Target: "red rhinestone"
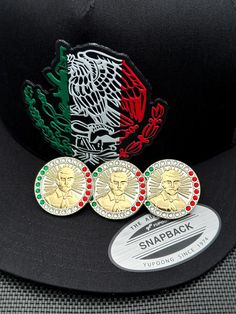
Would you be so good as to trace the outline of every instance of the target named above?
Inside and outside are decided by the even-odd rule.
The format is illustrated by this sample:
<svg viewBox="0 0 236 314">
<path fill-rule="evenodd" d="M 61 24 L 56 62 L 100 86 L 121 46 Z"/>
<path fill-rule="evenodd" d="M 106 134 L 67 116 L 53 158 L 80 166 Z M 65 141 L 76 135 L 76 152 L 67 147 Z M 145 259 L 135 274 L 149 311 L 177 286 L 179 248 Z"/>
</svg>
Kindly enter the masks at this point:
<svg viewBox="0 0 236 314">
<path fill-rule="evenodd" d="M 87 180 L 88 183 L 91 183 L 92 181 L 91 177 L 90 179 L 89 177 Z"/>
<path fill-rule="evenodd" d="M 140 202 L 136 202 L 136 206 L 138 207 L 142 204 Z"/>
<path fill-rule="evenodd" d="M 193 197 L 193 201 L 194 199 L 195 201 L 199 199 L 198 198 L 195 194 Z"/>
<path fill-rule="evenodd" d="M 195 189 L 194 192 L 195 194 L 199 194 L 199 190 Z"/>
<path fill-rule="evenodd" d="M 193 171 L 189 171 L 189 176 L 193 176 L 194 172 L 193 174 Z"/>
<path fill-rule="evenodd" d="M 144 200 L 144 197 L 143 196 L 139 196 L 139 200 L 142 201 Z"/>
<path fill-rule="evenodd" d="M 145 190 L 141 190 L 140 192 L 141 194 L 145 194 L 146 193 Z"/>
<path fill-rule="evenodd" d="M 198 183 L 194 183 L 194 187 L 198 187 L 200 185 Z"/>
<path fill-rule="evenodd" d="M 87 167 L 83 167 L 82 170 L 84 172 L 88 171 L 87 170 Z"/>
<path fill-rule="evenodd" d="M 82 207 L 84 203 L 83 202 L 79 202 L 79 206 Z"/>
<path fill-rule="evenodd" d="M 88 199 L 85 195 L 83 198 L 83 202 L 84 200 L 86 202 Z"/>
<path fill-rule="evenodd" d="M 86 195 L 90 196 L 89 195 L 91 194 L 90 191 L 86 191 Z"/>
<path fill-rule="evenodd" d="M 141 174 L 140 170 L 139 172 L 138 170 L 136 173 L 136 176 L 140 176 Z"/>
<path fill-rule="evenodd" d="M 189 207 L 188 205 L 186 208 L 186 211 L 190 211 L 191 209 L 190 205 Z"/>
<path fill-rule="evenodd" d="M 143 176 L 142 178 L 141 176 L 139 179 L 140 182 L 143 182 L 144 180 Z"/>
<path fill-rule="evenodd" d="M 194 206 L 195 204 L 194 200 L 193 202 L 192 200 L 190 203 L 191 206 Z"/>
<path fill-rule="evenodd" d="M 145 188 L 145 184 L 143 183 L 141 184 L 140 185 L 141 188 Z"/>
<path fill-rule="evenodd" d="M 90 173 L 88 171 L 86 174 L 86 177 L 89 177 L 90 175 Z"/>
<path fill-rule="evenodd" d="M 91 189 L 92 187 L 91 183 L 90 185 L 89 183 L 87 186 L 87 189 Z"/>
<path fill-rule="evenodd" d="M 196 182 L 197 181 L 197 177 L 193 177 L 192 180 L 192 181 Z"/>
<path fill-rule="evenodd" d="M 132 208 L 131 206 L 131 211 L 134 211 L 132 212 L 136 211 L 136 207 L 134 205 Z"/>
</svg>

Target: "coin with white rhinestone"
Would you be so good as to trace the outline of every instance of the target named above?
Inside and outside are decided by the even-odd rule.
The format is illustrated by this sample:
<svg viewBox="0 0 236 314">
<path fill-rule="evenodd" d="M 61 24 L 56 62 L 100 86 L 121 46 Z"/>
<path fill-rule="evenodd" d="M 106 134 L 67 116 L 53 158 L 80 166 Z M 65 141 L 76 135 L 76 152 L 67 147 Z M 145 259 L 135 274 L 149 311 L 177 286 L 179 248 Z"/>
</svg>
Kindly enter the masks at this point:
<svg viewBox="0 0 236 314">
<path fill-rule="evenodd" d="M 200 195 L 200 182 L 194 170 L 184 163 L 180 161 L 171 159 L 167 159 L 158 161 L 147 168 L 144 172 L 147 186 L 147 194 L 145 204 L 149 211 L 156 216 L 167 219 L 176 219 L 184 216 L 191 212 L 198 202 Z"/>
<path fill-rule="evenodd" d="M 59 216 L 67 216 L 75 213 L 85 206 L 92 194 L 92 176 L 90 171 L 85 164 L 77 159 L 70 157 L 60 157 L 50 161 L 43 166 L 36 177 L 34 187 L 35 197 L 40 206 L 46 211 L 51 214 Z"/>
<path fill-rule="evenodd" d="M 93 209 L 100 215 L 106 218 L 115 220 L 127 218 L 136 213 L 142 205 L 145 199 L 146 191 L 145 179 L 141 171 L 136 166 L 129 162 L 121 160 L 113 160 L 104 163 L 96 169 L 93 173 L 94 186 L 93 197 L 90 203 Z"/>
</svg>

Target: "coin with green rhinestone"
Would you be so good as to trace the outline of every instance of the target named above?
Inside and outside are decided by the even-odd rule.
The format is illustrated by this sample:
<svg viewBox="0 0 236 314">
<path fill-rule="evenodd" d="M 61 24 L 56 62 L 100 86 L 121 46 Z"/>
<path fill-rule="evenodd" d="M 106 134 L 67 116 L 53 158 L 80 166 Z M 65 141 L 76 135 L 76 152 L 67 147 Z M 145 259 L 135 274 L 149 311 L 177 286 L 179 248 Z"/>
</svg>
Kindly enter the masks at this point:
<svg viewBox="0 0 236 314">
<path fill-rule="evenodd" d="M 36 199 L 39 205 L 46 211 L 51 214 L 61 216 L 70 215 L 77 212 L 87 204 L 91 196 L 92 196 L 93 182 L 91 173 L 88 167 L 82 162 L 77 159 L 70 157 L 62 157 L 51 160 L 43 166 L 36 177 L 34 190 Z"/>
<path fill-rule="evenodd" d="M 146 190 L 145 180 L 141 171 L 133 164 L 122 160 L 114 160 L 107 162 L 96 168 L 92 175 L 94 182 L 94 193 L 93 198 L 90 202 L 92 208 L 100 215 L 109 219 L 124 219 L 136 213 L 140 208 L 145 200 Z"/>
<path fill-rule="evenodd" d="M 147 168 L 145 172 L 144 171 L 147 184 L 147 193 L 145 205 L 151 213 L 159 217 L 169 219 L 176 219 L 184 216 L 193 210 L 199 200 L 200 194 L 200 182 L 194 170 L 184 163 L 180 161 L 171 159 L 166 159 L 164 160 L 158 161 Z"/>
</svg>

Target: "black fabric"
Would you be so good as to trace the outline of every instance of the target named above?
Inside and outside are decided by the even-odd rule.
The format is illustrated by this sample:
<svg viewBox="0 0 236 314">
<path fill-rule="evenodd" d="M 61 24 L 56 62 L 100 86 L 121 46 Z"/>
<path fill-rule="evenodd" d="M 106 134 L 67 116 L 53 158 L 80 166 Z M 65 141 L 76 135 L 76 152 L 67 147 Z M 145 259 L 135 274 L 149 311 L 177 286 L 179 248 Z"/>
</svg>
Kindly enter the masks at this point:
<svg viewBox="0 0 236 314">
<path fill-rule="evenodd" d="M 171 314 L 182 313 L 189 314 L 210 313 L 214 314 L 231 313 L 236 313 L 236 248 L 218 266 L 203 276 L 187 284 L 172 289 L 164 290 L 155 293 L 135 296 L 99 296 L 84 294 L 80 294 L 76 292 L 52 288 L 42 285 L 19 279 L 4 273 L 0 271 L 0 313 L 5 314 L 11 313 L 24 314 L 30 313 L 70 314 L 74 313 L 79 314 L 95 313 L 102 314 L 106 313 L 113 314 L 123 313 L 136 314 L 148 314 L 152 313 Z"/>
<path fill-rule="evenodd" d="M 39 206 L 34 198 L 33 189 L 33 184 L 35 176 L 43 164 L 43 161 L 36 158 L 14 141 L 7 131 L 2 126 L 0 140 L 3 153 L 0 160 L 2 166 L 0 187 L 1 195 L 0 228 L 0 269 L 4 270 L 22 277 L 57 286 L 85 291 L 115 293 L 127 293 L 149 291 L 172 286 L 185 282 L 201 274 L 216 264 L 234 246 L 236 239 L 236 231 L 234 222 L 236 218 L 236 203 L 235 190 L 236 172 L 235 168 L 236 148 L 228 151 L 204 163 L 197 165 L 195 169 L 201 179 L 202 193 L 201 202 L 210 206 L 218 212 L 222 220 L 222 228 L 218 238 L 207 250 L 193 259 L 176 267 L 154 273 L 133 273 L 119 269 L 112 264 L 108 257 L 108 247 L 112 238 L 116 233 L 127 221 L 109 221 L 94 213 L 88 205 L 76 215 L 65 217 L 56 217 L 46 213 Z M 140 169 L 145 169 L 148 165 L 149 160 L 142 160 Z M 139 214 L 147 212 L 144 207 Z"/>
<path fill-rule="evenodd" d="M 235 245 L 236 237 L 235 218 L 236 147 L 195 166 L 202 184 L 201 202 L 214 208 L 222 218 L 222 230 L 216 241 L 204 252 L 192 260 L 154 275 L 150 273 L 129 273 L 115 267 L 108 259 L 107 250 L 111 237 L 124 225 L 123 221 L 108 221 L 93 213 L 88 206 L 78 214 L 70 217 L 54 217 L 42 211 L 34 199 L 33 184 L 35 176 L 45 161 L 57 155 L 41 138 L 39 131 L 33 127 L 24 107 L 21 95 L 21 86 L 26 78 L 49 88 L 41 72 L 54 58 L 56 40 L 63 39 L 73 45 L 95 42 L 128 55 L 151 84 L 154 98 L 161 97 L 169 103 L 167 121 L 155 143 L 147 148 L 141 156 L 134 157 L 132 161 L 142 170 L 155 161 L 162 158 L 175 158 L 191 164 L 206 159 L 231 147 L 236 118 L 234 114 L 236 66 L 236 27 L 235 8 L 232 1 L 210 0 L 191 1 L 187 0 L 138 1 L 110 0 L 70 1 L 56 0 L 40 1 L 24 0 L 20 1 L 2 0 L 0 14 L 0 90 L 1 96 L 0 109 L 1 117 L 10 130 L 11 136 L 1 124 L 0 131 L 0 159 L 1 169 L 0 192 L 0 269 L 33 280 L 53 285 L 86 291 L 116 293 L 146 292 L 179 284 L 195 278 L 215 265 Z M 24 149 L 13 137 L 28 149 Z M 146 212 L 144 207 L 139 214 Z"/>
<path fill-rule="evenodd" d="M 73 46 L 93 42 L 109 47 L 115 51 L 127 54 L 150 83 L 153 91 L 153 99 L 159 97 L 169 102 L 169 111 L 166 123 L 156 141 L 158 148 L 153 154 L 153 146 L 146 148 L 142 156 L 150 159 L 150 162 L 163 158 L 174 158 L 189 162 L 196 162 L 207 158 L 231 145 L 235 123 L 234 107 L 236 70 L 236 15 L 232 0 L 202 0 L 198 1 L 182 0 L 143 1 L 139 0 L 96 0 L 59 1 L 51 0 L 23 0 L 19 2 L 12 0 L 1 0 L 0 33 L 1 44 L 0 55 L 0 67 L 1 115 L 15 137 L 27 148 L 46 160 L 57 155 L 48 144 L 42 141 L 39 131 L 34 128 L 25 110 L 21 94 L 21 87 L 26 78 L 45 87 L 49 87 L 41 72 L 46 67 L 50 65 L 55 53 L 55 44 L 58 39 L 66 40 Z M 139 156 L 132 160 L 138 164 Z"/>
</svg>

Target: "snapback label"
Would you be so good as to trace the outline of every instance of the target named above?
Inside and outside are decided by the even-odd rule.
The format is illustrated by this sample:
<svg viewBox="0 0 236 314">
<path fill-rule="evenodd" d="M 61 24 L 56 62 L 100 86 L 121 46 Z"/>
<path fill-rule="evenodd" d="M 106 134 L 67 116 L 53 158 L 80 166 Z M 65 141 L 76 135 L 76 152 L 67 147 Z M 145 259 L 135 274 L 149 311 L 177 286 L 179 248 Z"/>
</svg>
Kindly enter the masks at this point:
<svg viewBox="0 0 236 314">
<path fill-rule="evenodd" d="M 130 271 L 157 271 L 172 267 L 185 262 L 193 258 L 207 249 L 215 240 L 220 232 L 221 222 L 219 215 L 212 209 L 203 205 L 197 205 L 193 211 L 189 215 L 178 220 L 172 221 L 160 219 L 150 214 L 146 214 L 130 223 L 120 230 L 117 235 L 113 238 L 109 247 L 109 255 L 111 262 L 120 268 Z"/>
<path fill-rule="evenodd" d="M 166 103 L 159 98 L 152 101 L 151 96 L 151 87 L 142 74 L 127 55 L 116 52 L 106 47 L 96 44 L 88 44 L 72 47 L 64 41 L 59 40 L 56 45 L 56 56 L 51 65 L 43 70 L 44 76 L 51 87 L 47 89 L 26 79 L 23 85 L 23 99 L 35 126 L 40 129 L 43 137 L 55 149 L 64 156 L 73 156 L 90 165 L 96 165 L 117 158 L 129 159 L 132 155 L 139 154 L 145 145 L 150 144 L 154 138 L 159 132 L 164 122 L 166 114 Z"/>
</svg>

